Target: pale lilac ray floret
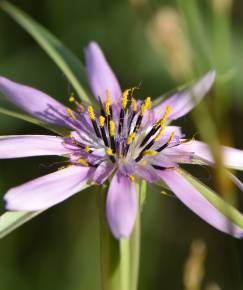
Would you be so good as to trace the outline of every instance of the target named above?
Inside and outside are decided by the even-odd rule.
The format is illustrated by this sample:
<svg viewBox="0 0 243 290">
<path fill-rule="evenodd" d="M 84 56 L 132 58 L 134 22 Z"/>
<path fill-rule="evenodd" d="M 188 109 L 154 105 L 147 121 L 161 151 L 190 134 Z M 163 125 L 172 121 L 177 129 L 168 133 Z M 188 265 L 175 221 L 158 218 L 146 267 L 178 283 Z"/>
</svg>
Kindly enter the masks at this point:
<svg viewBox="0 0 243 290">
<path fill-rule="evenodd" d="M 178 169 L 180 163 L 194 163 L 199 160 L 207 164 L 213 165 L 213 160 L 206 144 L 198 141 L 185 139 L 179 127 L 169 125 L 169 122 L 185 115 L 208 93 L 215 79 L 215 71 L 210 71 L 190 87 L 176 93 L 157 106 L 153 107 L 149 96 L 142 101 L 135 99 L 136 87 L 126 90 L 122 93 L 119 83 L 98 45 L 92 41 L 85 50 L 87 74 L 91 89 L 99 104 L 99 109 L 95 110 L 91 105 L 80 104 L 74 96 L 70 96 L 70 102 L 74 104 L 75 109 L 67 108 L 43 92 L 14 82 L 0 76 L 0 91 L 23 110 L 45 122 L 67 127 L 71 133 L 67 136 L 32 135 L 16 136 L 0 136 L 0 159 L 34 156 L 55 155 L 66 157 L 68 165 L 55 172 L 10 189 L 5 195 L 6 209 L 16 211 L 32 211 L 45 209 L 61 202 L 92 184 L 102 184 L 106 181 L 110 182 L 107 197 L 107 220 L 113 234 L 117 239 L 124 238 L 129 238 L 135 222 L 138 209 L 136 186 L 136 180 L 143 179 L 150 183 L 164 182 L 179 199 L 195 213 L 207 222 L 219 230 L 230 234 L 236 237 L 242 237 L 243 229 L 234 224 L 217 209 L 181 175 Z M 243 151 L 223 146 L 226 167 L 238 169 L 243 169 Z"/>
</svg>

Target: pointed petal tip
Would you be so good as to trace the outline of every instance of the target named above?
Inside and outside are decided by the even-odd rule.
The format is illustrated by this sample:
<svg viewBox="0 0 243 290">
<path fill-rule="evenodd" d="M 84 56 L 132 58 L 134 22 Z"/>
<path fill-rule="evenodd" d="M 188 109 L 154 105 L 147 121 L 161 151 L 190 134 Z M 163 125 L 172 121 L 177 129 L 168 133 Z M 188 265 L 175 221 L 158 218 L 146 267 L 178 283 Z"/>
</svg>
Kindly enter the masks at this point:
<svg viewBox="0 0 243 290">
<path fill-rule="evenodd" d="M 92 40 L 86 45 L 86 48 L 85 46 L 84 51 L 87 51 L 89 49 L 96 49 L 101 51 L 101 49 L 99 45 L 96 41 Z"/>
<path fill-rule="evenodd" d="M 33 116 L 41 120 L 51 124 L 59 125 L 64 126 L 68 126 L 66 110 L 66 107 L 60 103 L 56 100 L 45 93 L 39 90 L 23 84 L 18 83 L 0 75 L 0 92 L 7 97 L 9 101 L 10 101 L 23 110 Z"/>
<path fill-rule="evenodd" d="M 214 70 L 210 70 L 204 77 L 204 79 L 208 82 L 208 86 L 211 87 L 215 80 L 216 76 L 216 71 Z"/>
<path fill-rule="evenodd" d="M 91 89 L 94 95 L 98 99 L 99 97 L 104 104 L 107 98 L 107 93 L 106 95 L 107 89 L 114 103 L 119 100 L 122 93 L 119 83 L 103 52 L 97 42 L 92 41 L 87 44 L 84 50 L 85 62 L 87 73 L 88 78 Z"/>
<path fill-rule="evenodd" d="M 59 203 L 65 200 L 80 191 L 87 187 L 87 182 L 89 177 L 90 171 L 89 167 L 72 166 L 56 172 L 48 174 L 23 184 L 12 188 L 8 190 L 4 197 L 4 201 L 7 209 L 13 211 L 34 211 L 39 210 L 46 209 Z"/>
<path fill-rule="evenodd" d="M 190 209 L 197 215 L 206 222 L 218 230 L 239 239 L 243 238 L 243 229 L 237 224 L 228 217 L 216 207 L 195 187 L 178 171 L 172 170 L 174 171 L 165 171 L 160 174 L 161 178 L 174 193 L 180 201 Z"/>
</svg>

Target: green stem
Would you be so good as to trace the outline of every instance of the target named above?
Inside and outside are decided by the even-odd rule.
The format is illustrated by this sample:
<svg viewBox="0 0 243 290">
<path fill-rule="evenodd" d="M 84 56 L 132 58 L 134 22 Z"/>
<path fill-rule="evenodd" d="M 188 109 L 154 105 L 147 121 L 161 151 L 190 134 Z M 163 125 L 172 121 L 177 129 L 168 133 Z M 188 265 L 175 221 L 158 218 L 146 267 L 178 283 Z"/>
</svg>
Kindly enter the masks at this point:
<svg viewBox="0 0 243 290">
<path fill-rule="evenodd" d="M 140 213 L 139 211 L 137 218 L 132 235 L 130 241 L 130 254 L 131 252 L 130 259 L 130 289 L 133 290 L 137 290 L 138 288 L 139 267 L 140 259 Z"/>
<path fill-rule="evenodd" d="M 101 257 L 101 276 L 102 290 L 137 290 L 138 282 L 139 265 L 140 243 L 140 214 L 138 214 L 134 229 L 130 239 L 128 240 L 122 239 L 119 241 L 114 238 L 111 233 L 106 221 L 105 208 L 107 191 L 107 187 L 105 184 L 99 194 L 100 229 Z M 138 191 L 138 198 L 140 201 L 140 191 Z M 137 189 L 140 189 L 139 185 Z"/>
<path fill-rule="evenodd" d="M 99 198 L 99 208 L 100 230 L 100 236 L 101 266 L 101 278 L 102 290 L 116 290 L 114 289 L 120 290 L 120 273 L 119 269 L 120 265 L 120 257 L 119 242 L 112 235 L 108 227 L 106 220 L 105 209 L 107 191 L 107 187 L 105 184 L 102 188 L 101 192 L 98 192 Z"/>
</svg>

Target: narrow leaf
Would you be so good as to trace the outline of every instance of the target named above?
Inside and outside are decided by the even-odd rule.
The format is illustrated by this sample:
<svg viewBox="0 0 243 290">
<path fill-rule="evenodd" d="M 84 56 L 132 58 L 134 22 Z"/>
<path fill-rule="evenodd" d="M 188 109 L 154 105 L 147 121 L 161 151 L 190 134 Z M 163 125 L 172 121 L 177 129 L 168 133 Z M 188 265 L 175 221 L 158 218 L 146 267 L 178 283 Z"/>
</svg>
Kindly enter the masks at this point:
<svg viewBox="0 0 243 290">
<path fill-rule="evenodd" d="M 14 230 L 22 225 L 26 222 L 33 218 L 42 212 L 43 211 L 36 211 L 34 212 L 7 212 L 0 216 L 0 239 L 4 237 Z"/>
<path fill-rule="evenodd" d="M 52 34 L 48 30 L 42 26 L 23 11 L 12 4 L 6 1 L 1 1 L 0 7 L 11 17 L 25 30 L 29 33 L 46 52 L 63 72 L 66 76 L 82 100 L 90 104 L 90 100 L 85 90 L 81 85 L 81 83 L 86 83 L 86 79 L 84 67 L 76 56 L 67 48 Z"/>
</svg>

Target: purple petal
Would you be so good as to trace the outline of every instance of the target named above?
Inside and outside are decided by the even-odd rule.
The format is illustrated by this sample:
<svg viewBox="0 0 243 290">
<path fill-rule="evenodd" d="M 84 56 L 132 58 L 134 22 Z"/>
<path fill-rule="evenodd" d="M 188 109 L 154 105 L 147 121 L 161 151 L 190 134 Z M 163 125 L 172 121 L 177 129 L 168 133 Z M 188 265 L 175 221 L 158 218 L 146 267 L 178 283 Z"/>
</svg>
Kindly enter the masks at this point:
<svg viewBox="0 0 243 290">
<path fill-rule="evenodd" d="M 156 183 L 154 182 L 158 181 L 159 177 L 156 170 L 150 165 L 149 164 L 145 166 L 139 165 L 136 166 L 136 176 L 138 176 L 140 178 L 145 180 L 150 183 Z"/>
<path fill-rule="evenodd" d="M 169 115 L 168 120 L 173 120 L 181 117 L 186 114 L 195 107 L 208 92 L 213 84 L 215 77 L 215 71 L 210 71 L 190 88 L 186 90 L 182 90 L 171 96 L 153 109 L 154 115 L 154 119 L 156 120 L 160 119 L 163 115 L 165 111 L 167 105 L 170 105 L 172 108 L 171 114 Z"/>
<path fill-rule="evenodd" d="M 189 208 L 196 214 L 208 223 L 217 229 L 221 231 L 229 234 L 239 238 L 243 236 L 243 230 L 238 227 L 238 226 L 234 224 L 227 218 L 217 209 L 203 196 L 182 176 L 178 172 L 174 170 L 164 170 L 159 173 L 161 178 L 174 193 L 177 197 L 179 199 Z"/>
<path fill-rule="evenodd" d="M 129 177 L 124 176 L 116 173 L 112 179 L 108 192 L 107 199 L 107 217 L 111 230 L 113 234 L 117 239 L 124 238 L 128 239 L 132 231 L 136 218 L 138 208 L 137 199 L 136 188 L 134 182 L 130 181 Z"/>
<path fill-rule="evenodd" d="M 26 135 L 20 136 L 15 135 L 11 136 L 4 136 L 0 137 L 0 159 L 17 158 L 21 157 L 51 155 L 62 155 L 69 154 L 71 151 L 63 146 L 63 138 L 54 136 L 40 135 Z"/>
<path fill-rule="evenodd" d="M 8 191 L 4 197 L 6 203 L 6 207 L 8 210 L 19 211 L 33 211 L 48 208 L 63 201 L 86 187 L 90 171 L 90 168 L 86 167 L 76 166 L 71 166 L 66 168 L 31 181 L 19 186 L 12 188 Z"/>
<path fill-rule="evenodd" d="M 96 98 L 100 97 L 103 103 L 107 100 L 106 91 L 109 90 L 113 102 L 117 102 L 120 98 L 122 94 L 120 86 L 118 81 L 114 73 L 111 68 L 107 62 L 103 53 L 101 49 L 96 42 L 91 42 L 85 49 L 85 59 L 87 72 L 90 86 L 94 95 Z"/>
<path fill-rule="evenodd" d="M 185 152 L 192 152 L 195 154 L 195 158 L 199 158 L 205 161 L 210 163 L 214 163 L 211 153 L 207 144 L 204 143 L 199 141 L 192 140 L 190 142 L 179 145 L 178 148 L 179 149 Z M 239 170 L 243 170 L 243 150 L 241 150 L 225 146 L 221 146 L 225 166 L 229 167 L 230 168 Z"/>
<path fill-rule="evenodd" d="M 99 184 L 103 184 L 105 181 L 111 174 L 114 168 L 113 164 L 109 161 L 104 161 L 97 167 L 93 175 L 92 176 L 92 180 L 98 183 Z"/>
<path fill-rule="evenodd" d="M 23 85 L 14 82 L 4 77 L 0 77 L 0 92 L 4 94 L 9 100 L 22 109 L 28 113 L 46 122 L 54 124 L 59 125 L 67 126 L 67 122 L 65 120 L 67 117 L 66 110 L 65 106 L 46 94 L 36 89 Z"/>
</svg>

